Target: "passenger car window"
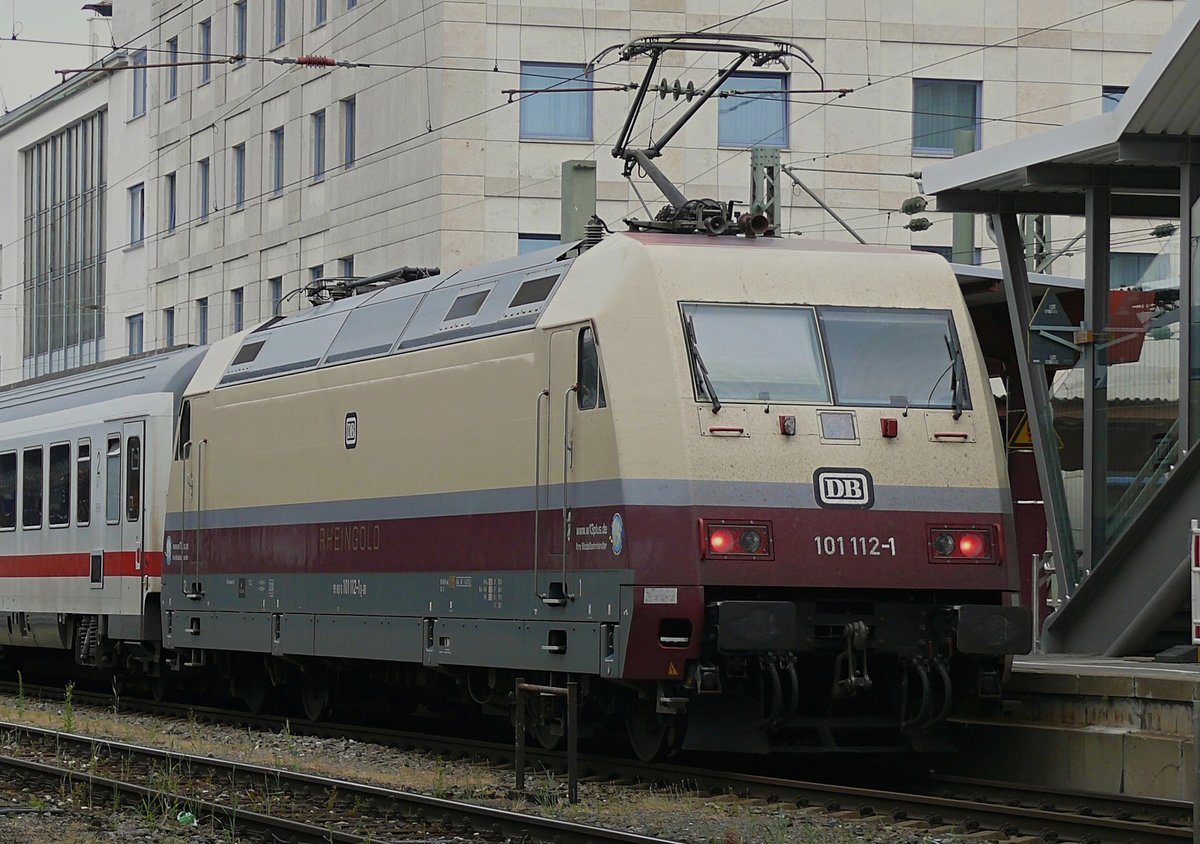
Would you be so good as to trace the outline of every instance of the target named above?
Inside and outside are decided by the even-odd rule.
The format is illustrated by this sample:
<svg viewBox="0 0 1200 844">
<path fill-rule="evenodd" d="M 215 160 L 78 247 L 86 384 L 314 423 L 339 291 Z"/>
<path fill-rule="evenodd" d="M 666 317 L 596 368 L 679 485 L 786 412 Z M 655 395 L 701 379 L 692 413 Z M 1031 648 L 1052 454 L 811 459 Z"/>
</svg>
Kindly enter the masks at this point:
<svg viewBox="0 0 1200 844">
<path fill-rule="evenodd" d="M 25 450 L 22 455 L 23 465 L 22 507 L 23 509 L 22 524 L 24 528 L 35 529 L 42 527 L 43 513 L 43 449 L 38 447 Z"/>
<path fill-rule="evenodd" d="M 127 440 L 126 463 L 126 494 L 127 498 L 126 511 L 126 517 L 129 522 L 137 522 L 140 516 L 141 504 L 141 447 L 140 436 L 130 436 Z"/>
<path fill-rule="evenodd" d="M 17 474 L 17 456 L 15 452 L 0 454 L 0 530 L 14 529 L 16 524 Z"/>
<path fill-rule="evenodd" d="M 71 447 L 69 443 L 51 445 L 49 456 L 49 496 L 48 500 L 49 522 L 50 527 L 61 527 L 69 525 L 71 504 L 70 492 L 71 480 Z"/>
<path fill-rule="evenodd" d="M 109 435 L 107 443 L 106 465 L 105 469 L 106 479 L 106 519 L 109 524 L 119 523 L 120 515 L 121 450 L 121 440 L 119 435 Z"/>
<path fill-rule="evenodd" d="M 91 494 L 91 453 L 89 440 L 81 440 L 78 444 L 78 448 L 76 464 L 76 523 L 80 526 L 87 526 L 90 522 Z"/>
</svg>

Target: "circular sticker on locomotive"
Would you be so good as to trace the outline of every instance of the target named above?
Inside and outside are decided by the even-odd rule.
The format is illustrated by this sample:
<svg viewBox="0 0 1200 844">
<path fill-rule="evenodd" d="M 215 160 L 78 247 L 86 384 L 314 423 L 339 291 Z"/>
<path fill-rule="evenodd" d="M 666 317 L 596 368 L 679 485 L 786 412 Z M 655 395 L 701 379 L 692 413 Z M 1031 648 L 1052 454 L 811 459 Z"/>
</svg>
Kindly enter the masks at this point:
<svg viewBox="0 0 1200 844">
<path fill-rule="evenodd" d="M 618 556 L 622 553 L 625 539 L 622 516 L 618 513 L 613 516 L 611 525 L 610 536 L 610 540 L 613 554 Z"/>
</svg>

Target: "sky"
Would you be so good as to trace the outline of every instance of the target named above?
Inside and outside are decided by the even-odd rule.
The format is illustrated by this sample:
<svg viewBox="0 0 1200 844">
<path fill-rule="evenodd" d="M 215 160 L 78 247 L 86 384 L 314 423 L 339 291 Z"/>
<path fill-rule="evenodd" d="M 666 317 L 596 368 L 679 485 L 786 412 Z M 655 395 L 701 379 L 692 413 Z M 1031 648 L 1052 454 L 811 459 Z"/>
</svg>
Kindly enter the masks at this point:
<svg viewBox="0 0 1200 844">
<path fill-rule="evenodd" d="M 0 0 L 0 105 L 9 111 L 58 84 L 61 78 L 53 72 L 57 69 L 83 67 L 90 63 L 91 50 L 86 46 L 62 46 L 32 43 L 23 39 L 88 43 L 91 12 L 85 12 L 80 7 L 89 0 Z M 109 38 L 108 23 L 104 22 L 101 30 L 105 43 Z"/>
</svg>

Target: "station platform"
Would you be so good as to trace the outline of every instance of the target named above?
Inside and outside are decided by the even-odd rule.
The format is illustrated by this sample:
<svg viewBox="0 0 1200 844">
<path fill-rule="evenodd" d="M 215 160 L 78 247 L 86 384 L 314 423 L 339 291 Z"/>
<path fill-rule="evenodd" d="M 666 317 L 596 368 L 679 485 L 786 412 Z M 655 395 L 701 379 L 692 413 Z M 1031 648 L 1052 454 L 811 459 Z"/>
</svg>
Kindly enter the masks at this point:
<svg viewBox="0 0 1200 844">
<path fill-rule="evenodd" d="M 1116 659 L 1068 655 L 1033 655 L 1014 659 L 1013 671 L 1000 712 L 956 719 L 950 727 L 960 752 L 948 767 L 960 774 L 1082 790 L 1192 800 L 1196 765 L 1193 749 L 1194 701 L 1200 698 L 1200 664 L 1156 662 L 1147 658 Z"/>
</svg>

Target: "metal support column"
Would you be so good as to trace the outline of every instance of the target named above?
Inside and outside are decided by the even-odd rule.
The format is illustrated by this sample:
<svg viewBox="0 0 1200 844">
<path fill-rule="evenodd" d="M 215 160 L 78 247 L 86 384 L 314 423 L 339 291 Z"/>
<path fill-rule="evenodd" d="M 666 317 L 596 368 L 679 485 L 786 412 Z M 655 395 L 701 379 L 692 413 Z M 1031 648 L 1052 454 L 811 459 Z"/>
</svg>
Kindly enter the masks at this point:
<svg viewBox="0 0 1200 844">
<path fill-rule="evenodd" d="M 782 224 L 781 201 L 779 190 L 780 152 L 778 147 L 753 147 L 751 151 L 751 169 L 750 214 L 763 213 L 768 217 L 773 227 L 768 234 L 777 235 Z"/>
<path fill-rule="evenodd" d="M 1179 244 L 1179 327 L 1180 369 L 1179 422 L 1180 458 L 1190 451 L 1191 444 L 1197 441 L 1200 424 L 1200 381 L 1195 380 L 1195 373 L 1200 364 L 1193 346 L 1197 339 L 1197 326 L 1192 323 L 1200 312 L 1196 299 L 1200 292 L 1196 277 L 1198 273 L 1196 244 L 1200 231 L 1200 165 L 1189 161 L 1181 167 L 1180 181 Z"/>
<path fill-rule="evenodd" d="M 597 195 L 596 162 L 592 160 L 567 160 L 561 164 L 561 178 L 560 242 L 567 244 L 585 238 L 587 223 L 597 211 Z"/>
<path fill-rule="evenodd" d="M 1060 595 L 1064 600 L 1074 591 L 1075 578 L 1069 575 L 1075 570 L 1076 554 L 1070 526 L 1050 402 L 1048 383 L 1044 365 L 1031 363 L 1028 352 L 1027 335 L 1032 318 L 1032 308 L 1024 248 L 1015 214 L 998 214 L 993 216 L 993 224 L 1000 256 L 1011 329 L 1017 351 L 1018 371 L 1024 390 L 1038 476 L 1043 494 L 1050 548 L 1056 561 L 1055 573 Z"/>
<path fill-rule="evenodd" d="M 1082 345 L 1081 361 L 1084 371 L 1083 465 L 1085 482 L 1083 506 L 1083 547 L 1082 570 L 1091 572 L 1107 550 L 1108 482 L 1107 457 L 1107 353 L 1103 339 L 1108 320 L 1110 279 L 1109 258 L 1111 226 L 1110 206 L 1111 192 L 1107 185 L 1091 185 L 1085 191 L 1085 224 L 1087 243 L 1084 300 L 1084 329 L 1089 333 Z"/>
<path fill-rule="evenodd" d="M 952 261 L 968 265 L 975 264 L 975 219 L 973 213 L 954 213 L 952 220 Z M 975 129 L 959 129 L 954 132 L 954 153 L 956 157 L 974 152 L 977 148 Z"/>
</svg>

